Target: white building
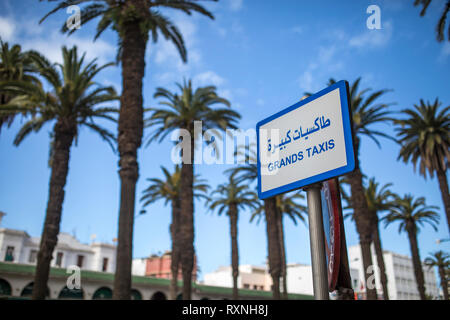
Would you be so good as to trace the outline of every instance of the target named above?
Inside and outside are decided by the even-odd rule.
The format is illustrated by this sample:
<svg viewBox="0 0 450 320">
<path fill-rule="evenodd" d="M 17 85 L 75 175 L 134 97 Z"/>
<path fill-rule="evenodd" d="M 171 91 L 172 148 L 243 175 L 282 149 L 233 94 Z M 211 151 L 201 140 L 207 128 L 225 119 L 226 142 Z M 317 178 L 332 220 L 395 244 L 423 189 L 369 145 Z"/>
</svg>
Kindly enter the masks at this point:
<svg viewBox="0 0 450 320">
<path fill-rule="evenodd" d="M 299 264 L 287 264 L 287 286 L 288 292 L 303 294 L 314 295 L 313 286 L 312 269 L 311 265 Z"/>
<path fill-rule="evenodd" d="M 93 243 L 89 245 L 79 242 L 76 238 L 69 234 L 61 232 L 58 236 L 58 241 L 52 257 L 51 267 L 67 268 L 72 265 L 76 265 L 83 270 L 99 271 L 104 272 L 114 272 L 116 260 L 116 246 L 111 244 L 103 243 Z M 0 228 L 0 261 L 34 265 L 37 263 L 37 256 L 39 249 L 40 241 L 40 237 L 32 237 L 25 231 L 4 228 Z M 0 221 L 3 214 L 0 213 Z"/>
<path fill-rule="evenodd" d="M 58 242 L 55 249 L 47 284 L 46 299 L 83 299 L 87 300 L 104 299 L 111 299 L 112 297 L 116 259 L 116 247 L 110 244 L 100 243 L 93 243 L 89 245 L 81 243 L 74 237 L 66 233 L 59 233 Z M 30 236 L 24 231 L 0 228 L 0 299 L 29 299 L 32 293 L 40 238 Z M 166 300 L 169 295 L 169 288 L 170 280 L 144 276 L 147 258 L 133 260 L 133 269 L 131 299 L 140 300 Z M 192 300 L 207 299 L 229 299 L 233 296 L 231 288 L 222 288 L 196 284 L 192 291 Z M 253 273 L 264 273 L 264 268 L 254 271 L 252 267 L 242 266 L 243 274 L 243 288 L 249 288 L 260 281 L 262 275 L 254 276 Z M 246 300 L 272 299 L 271 291 L 257 290 L 239 290 L 240 298 Z M 81 266 L 80 279 L 81 288 L 71 289 L 67 287 L 73 272 L 66 268 L 72 265 Z M 313 297 L 291 295 L 290 299 L 310 299 Z M 0 222 L 5 213 L 0 212 Z M 176 296 L 181 297 L 181 292 Z M 181 287 L 177 288 L 181 291 Z"/>
<path fill-rule="evenodd" d="M 309 295 L 314 295 L 313 285 L 312 270 L 312 266 L 303 264 L 287 264 L 287 282 L 288 292 L 293 293 Z M 352 289 L 355 290 L 360 286 L 359 278 L 359 274 L 358 269 L 350 268 L 350 274 L 352 285 Z"/>
<path fill-rule="evenodd" d="M 294 263 L 287 265 L 287 287 L 288 293 L 313 296 L 314 292 L 313 290 L 312 269 L 311 265 Z M 239 267 L 238 288 L 244 289 L 261 290 L 271 290 L 272 280 L 267 267 L 260 267 L 249 265 L 241 265 Z M 233 284 L 231 265 L 218 268 L 216 271 L 204 275 L 204 284 L 208 285 L 232 288 Z M 359 279 L 359 274 L 357 269 L 351 269 L 350 271 L 352 279 L 353 289 L 360 285 Z M 282 284 L 280 282 L 280 290 Z"/>
<path fill-rule="evenodd" d="M 256 266 L 250 265 L 240 265 L 239 268 L 238 284 L 238 288 L 241 289 L 262 290 L 269 291 L 271 290 L 272 280 L 265 267 Z M 207 285 L 222 287 L 226 287 L 230 288 L 233 287 L 232 269 L 231 266 L 221 266 L 216 271 L 204 275 L 204 279 L 203 283 Z"/>
<path fill-rule="evenodd" d="M 389 298 L 393 300 L 416 300 L 420 299 L 415 278 L 412 260 L 409 256 L 402 255 L 388 251 L 383 251 L 383 255 L 388 283 Z M 365 293 L 363 268 L 361 250 L 359 244 L 348 248 L 349 263 L 351 268 L 356 268 L 359 272 L 359 285 L 354 286 L 356 292 Z M 425 268 L 423 268 L 425 284 L 426 294 L 436 297 L 439 297 L 439 288 L 437 285 L 434 269 Z M 378 267 L 374 268 L 375 276 L 375 284 L 379 297 L 383 293 L 380 280 L 380 276 Z M 372 262 L 377 266 L 377 261 L 375 251 L 372 244 Z"/>
<path fill-rule="evenodd" d="M 141 276 L 145 276 L 146 270 L 147 258 L 136 258 L 132 260 L 132 275 Z"/>
</svg>

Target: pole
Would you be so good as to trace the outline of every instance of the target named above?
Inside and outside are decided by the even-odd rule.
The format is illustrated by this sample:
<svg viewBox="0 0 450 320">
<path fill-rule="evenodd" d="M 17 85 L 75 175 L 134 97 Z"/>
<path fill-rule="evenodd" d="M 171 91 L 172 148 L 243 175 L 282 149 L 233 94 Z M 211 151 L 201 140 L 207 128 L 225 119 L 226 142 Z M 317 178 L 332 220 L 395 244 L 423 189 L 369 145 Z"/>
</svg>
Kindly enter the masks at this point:
<svg viewBox="0 0 450 320">
<path fill-rule="evenodd" d="M 324 238 L 324 234 L 321 201 L 321 193 L 320 195 L 321 184 L 314 184 L 304 189 L 307 193 L 307 200 L 309 220 L 310 242 L 312 266 L 314 296 L 316 300 L 329 300 L 328 285 L 328 278 Z"/>
<path fill-rule="evenodd" d="M 343 216 L 342 213 L 341 195 L 338 178 L 334 178 L 334 182 L 335 184 L 338 197 L 339 214 L 340 232 L 340 259 L 339 272 L 336 286 L 337 292 L 337 300 L 355 300 L 354 292 L 352 287 L 348 257 L 346 241 Z"/>
</svg>

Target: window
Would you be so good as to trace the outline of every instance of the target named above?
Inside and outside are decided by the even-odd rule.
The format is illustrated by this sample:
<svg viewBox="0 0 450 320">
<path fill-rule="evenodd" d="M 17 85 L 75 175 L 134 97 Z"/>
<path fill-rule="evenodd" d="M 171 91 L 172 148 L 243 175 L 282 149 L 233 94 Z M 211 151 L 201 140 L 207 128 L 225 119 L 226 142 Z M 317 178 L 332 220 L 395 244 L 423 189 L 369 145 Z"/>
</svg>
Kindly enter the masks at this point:
<svg viewBox="0 0 450 320">
<path fill-rule="evenodd" d="M 254 290 L 258 290 L 258 286 L 256 285 L 254 285 L 253 288 Z"/>
<path fill-rule="evenodd" d="M 30 252 L 29 259 L 29 263 L 35 263 L 37 259 L 37 252 L 39 251 L 35 250 L 31 250 Z"/>
<path fill-rule="evenodd" d="M 84 257 L 83 255 L 78 255 L 77 258 L 77 266 L 81 268 L 83 267 Z"/>
<path fill-rule="evenodd" d="M 14 247 L 12 246 L 8 246 L 6 250 L 5 258 L 4 261 L 6 261 L 13 262 L 14 260 Z"/>
<path fill-rule="evenodd" d="M 62 262 L 63 254 L 62 252 L 58 252 L 57 255 L 56 262 L 56 266 L 60 267 L 62 266 Z"/>
<path fill-rule="evenodd" d="M 107 271 L 108 263 L 108 258 L 103 258 L 102 271 L 105 272 Z"/>
<path fill-rule="evenodd" d="M 248 284 L 243 284 L 243 286 L 245 289 L 249 289 L 250 287 L 250 285 Z"/>
</svg>

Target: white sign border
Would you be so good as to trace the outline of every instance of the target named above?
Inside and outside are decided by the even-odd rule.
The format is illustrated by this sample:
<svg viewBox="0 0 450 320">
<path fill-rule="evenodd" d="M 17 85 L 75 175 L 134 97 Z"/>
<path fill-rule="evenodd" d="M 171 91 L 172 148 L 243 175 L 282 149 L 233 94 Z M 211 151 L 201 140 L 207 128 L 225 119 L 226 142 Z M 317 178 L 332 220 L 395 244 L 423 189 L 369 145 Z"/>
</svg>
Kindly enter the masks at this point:
<svg viewBox="0 0 450 320">
<path fill-rule="evenodd" d="M 258 197 L 261 199 L 265 199 L 280 194 L 304 187 L 312 184 L 330 179 L 351 172 L 356 168 L 355 153 L 353 143 L 352 126 L 352 122 L 349 98 L 348 82 L 343 79 L 311 96 L 257 123 L 256 127 L 257 137 L 257 165 Z M 347 163 L 347 165 L 331 170 L 303 179 L 272 189 L 262 192 L 261 189 L 261 174 L 259 130 L 261 126 L 294 110 L 299 108 L 320 97 L 336 89 L 339 89 L 341 103 L 341 107 Z"/>
</svg>

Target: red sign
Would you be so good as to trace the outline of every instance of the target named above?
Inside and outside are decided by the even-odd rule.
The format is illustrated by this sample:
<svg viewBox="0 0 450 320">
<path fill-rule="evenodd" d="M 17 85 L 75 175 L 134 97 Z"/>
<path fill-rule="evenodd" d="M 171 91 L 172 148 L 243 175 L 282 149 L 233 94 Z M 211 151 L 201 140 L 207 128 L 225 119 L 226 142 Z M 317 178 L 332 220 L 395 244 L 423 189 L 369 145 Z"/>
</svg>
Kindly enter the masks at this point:
<svg viewBox="0 0 450 320">
<path fill-rule="evenodd" d="M 331 179 L 324 182 L 321 191 L 322 208 L 325 239 L 326 254 L 327 258 L 328 280 L 329 291 L 331 292 L 335 290 L 339 271 L 340 259 L 340 243 L 341 245 L 340 236 L 341 213 L 340 197 L 338 179 Z"/>
</svg>

